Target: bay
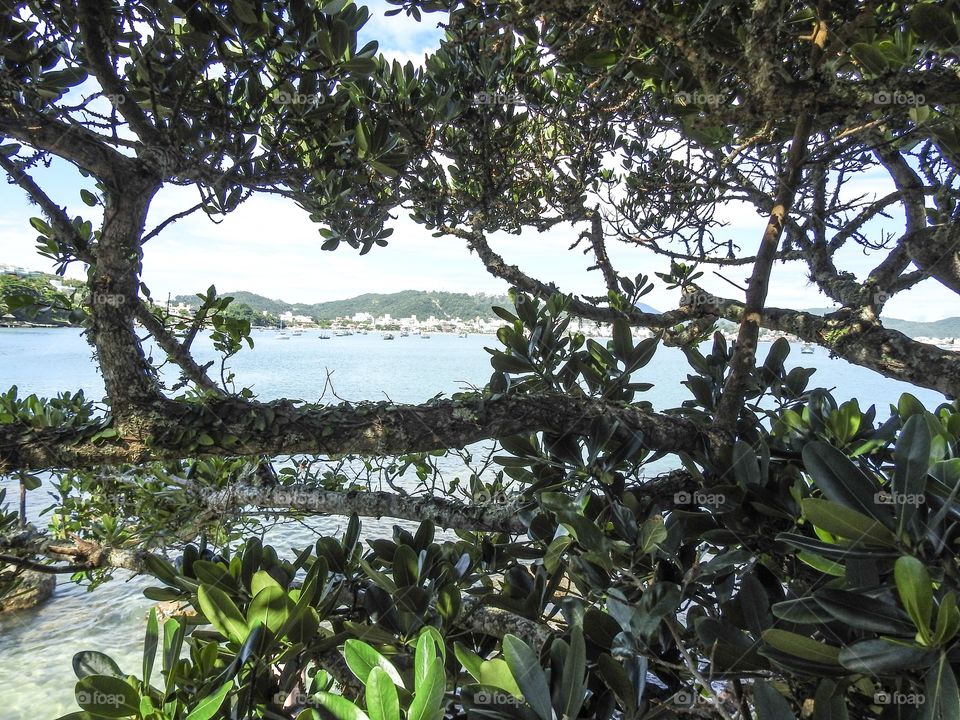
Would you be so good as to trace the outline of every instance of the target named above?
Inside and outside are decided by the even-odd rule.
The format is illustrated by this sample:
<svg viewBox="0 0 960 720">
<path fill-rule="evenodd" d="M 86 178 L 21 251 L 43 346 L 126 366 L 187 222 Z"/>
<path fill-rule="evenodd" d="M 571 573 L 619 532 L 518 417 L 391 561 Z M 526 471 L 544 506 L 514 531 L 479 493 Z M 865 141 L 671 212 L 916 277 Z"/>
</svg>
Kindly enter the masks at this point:
<svg viewBox="0 0 960 720">
<path fill-rule="evenodd" d="M 492 370 L 484 347 L 498 347 L 498 341 L 493 336 L 434 334 L 429 340 L 414 336 L 386 341 L 377 333 L 320 339 L 318 330 L 281 340 L 273 331 L 254 332 L 255 349 L 243 351 L 228 364 L 237 377 L 237 387 L 249 386 L 262 401 L 283 397 L 325 402 L 379 400 L 414 403 L 485 385 Z M 78 651 L 91 649 L 109 653 L 126 672 L 139 673 L 145 614 L 152 604 L 141 595 L 148 581 L 117 572 L 113 580 L 91 593 L 61 576 L 54 598 L 39 608 L 0 616 L 0 715 L 9 720 L 52 718 L 75 709 L 71 657 Z M 16 384 L 22 396 L 32 393 L 48 397 L 62 391 L 83 389 L 89 398 L 100 399 L 104 393 L 91 348 L 78 329 L 0 329 L 0 391 Z M 810 385 L 834 389 L 838 402 L 856 396 L 862 409 L 876 403 L 881 420 L 902 392 L 911 392 L 931 409 L 944 400 L 938 393 L 916 388 L 831 357 L 821 348 L 803 356 L 795 345 L 786 365 L 817 368 Z M 660 347 L 650 364 L 635 379 L 656 385 L 646 396 L 657 409 L 675 407 L 690 396 L 681 383 L 688 371 L 685 359 L 678 349 Z M 313 532 L 337 533 L 345 519 L 331 517 L 275 534 L 278 549 L 311 543 Z M 42 488 L 29 494 L 28 512 L 34 520 L 50 501 Z M 209 341 L 197 339 L 196 355 L 202 363 L 216 358 Z M 393 521 L 365 521 L 366 532 L 389 532 Z M 16 495 L 13 482 L 0 480 L 10 496 Z M 765 356 L 769 344 L 761 344 L 760 357 Z"/>
</svg>

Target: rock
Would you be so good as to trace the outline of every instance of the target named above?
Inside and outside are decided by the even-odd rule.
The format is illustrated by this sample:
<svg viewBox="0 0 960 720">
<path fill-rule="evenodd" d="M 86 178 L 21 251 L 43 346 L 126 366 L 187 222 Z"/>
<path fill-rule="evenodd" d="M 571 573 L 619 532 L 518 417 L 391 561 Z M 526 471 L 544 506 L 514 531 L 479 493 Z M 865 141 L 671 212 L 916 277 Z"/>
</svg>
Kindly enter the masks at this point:
<svg viewBox="0 0 960 720">
<path fill-rule="evenodd" d="M 187 601 L 174 600 L 159 602 L 155 607 L 157 614 L 158 622 L 162 624 L 166 619 L 173 618 L 187 618 L 194 617 L 198 614 Z"/>
<path fill-rule="evenodd" d="M 28 570 L 20 574 L 19 578 L 20 582 L 14 589 L 0 598 L 0 613 L 30 608 L 43 603 L 53 595 L 56 585 L 56 575 Z"/>
</svg>

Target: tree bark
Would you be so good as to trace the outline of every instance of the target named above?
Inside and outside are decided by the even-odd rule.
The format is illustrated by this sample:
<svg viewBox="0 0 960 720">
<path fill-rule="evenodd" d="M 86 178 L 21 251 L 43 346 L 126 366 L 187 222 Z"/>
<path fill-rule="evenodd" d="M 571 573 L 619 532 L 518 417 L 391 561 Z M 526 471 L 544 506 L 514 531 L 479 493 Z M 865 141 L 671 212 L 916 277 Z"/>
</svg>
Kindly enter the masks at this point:
<svg viewBox="0 0 960 720">
<path fill-rule="evenodd" d="M 590 434 L 595 420 L 601 416 L 618 423 L 621 439 L 639 437 L 643 447 L 670 453 L 698 454 L 723 445 L 729 438 L 722 432 L 703 428 L 684 418 L 639 410 L 631 406 L 559 394 L 531 394 L 429 402 L 418 406 L 377 403 L 331 406 L 298 406 L 286 400 L 260 404 L 234 398 L 211 399 L 203 403 L 191 404 L 167 400 L 135 410 L 116 439 L 90 441 L 97 428 L 34 428 L 18 423 L 0 426 L 0 472 L 62 468 L 80 468 L 176 459 L 206 454 L 228 456 L 311 454 L 336 454 L 387 455 L 465 447 L 478 441 L 540 431 L 559 433 Z"/>
</svg>

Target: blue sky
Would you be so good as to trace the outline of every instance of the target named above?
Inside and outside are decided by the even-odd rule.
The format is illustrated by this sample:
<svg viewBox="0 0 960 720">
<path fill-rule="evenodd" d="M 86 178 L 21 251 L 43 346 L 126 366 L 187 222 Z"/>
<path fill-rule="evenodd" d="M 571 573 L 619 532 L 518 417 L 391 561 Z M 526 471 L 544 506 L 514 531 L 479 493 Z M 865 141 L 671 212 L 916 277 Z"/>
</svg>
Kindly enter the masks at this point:
<svg viewBox="0 0 960 720">
<path fill-rule="evenodd" d="M 275 198 L 258 196 L 216 226 L 199 213 L 175 224 L 144 247 L 144 279 L 156 299 L 165 299 L 168 294 L 195 293 L 215 284 L 220 291 L 244 289 L 290 302 L 315 302 L 349 297 L 366 292 L 389 292 L 408 289 L 501 293 L 507 284 L 489 275 L 459 240 L 436 238 L 403 215 L 394 223 L 395 231 L 387 248 L 376 248 L 363 258 L 345 245 L 333 253 L 321 251 L 318 230 L 294 204 Z M 542 235 L 530 230 L 519 236 L 493 236 L 490 244 L 509 261 L 542 280 L 555 282 L 563 291 L 597 295 L 605 294 L 598 272 L 585 272 L 591 262 L 579 252 L 566 250 L 581 228 L 563 227 Z M 381 0 L 367 3 L 372 15 L 361 40 L 377 39 L 386 57 L 417 62 L 439 42 L 438 14 L 424 15 L 421 24 L 401 15 L 383 17 L 390 6 Z M 35 235 L 27 220 L 38 213 L 16 186 L 0 185 L 0 261 L 48 271 L 49 263 L 34 251 Z M 960 314 L 960 298 L 930 279 L 888 303 L 886 315 L 927 321 Z M 805 265 L 792 263 L 774 267 L 769 304 L 797 308 L 822 307 L 831 304 L 806 280 Z M 70 212 L 96 220 L 95 214 L 78 200 L 82 178 L 65 163 L 56 163 L 36 176 L 59 204 L 67 206 Z M 765 220 L 748 208 L 731 206 L 720 211 L 729 224 L 720 237 L 731 237 L 747 250 L 758 246 Z M 621 273 L 631 276 L 667 270 L 667 262 L 650 253 L 611 243 L 610 252 Z M 176 188 L 162 191 L 150 211 L 149 226 L 197 202 L 194 190 Z M 837 263 L 861 275 L 879 260 L 864 256 L 859 247 L 844 248 Z M 742 299 L 742 293 L 707 270 L 701 284 L 720 295 Z M 679 294 L 659 287 L 643 300 L 660 309 L 676 307 Z M 890 188 L 881 176 L 873 175 L 856 184 L 857 191 L 885 194 Z M 745 281 L 745 268 L 729 268 L 723 274 L 740 285 Z M 82 278 L 79 266 L 69 274 Z M 903 226 L 895 216 L 890 227 Z"/>
</svg>

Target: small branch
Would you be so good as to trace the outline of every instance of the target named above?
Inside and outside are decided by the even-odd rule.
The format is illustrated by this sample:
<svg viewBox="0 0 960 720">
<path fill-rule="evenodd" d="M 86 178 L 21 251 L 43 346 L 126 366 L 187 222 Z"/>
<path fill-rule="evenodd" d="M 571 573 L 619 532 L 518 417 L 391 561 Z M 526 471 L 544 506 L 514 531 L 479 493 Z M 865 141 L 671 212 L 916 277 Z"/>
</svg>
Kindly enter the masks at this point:
<svg viewBox="0 0 960 720">
<path fill-rule="evenodd" d="M 466 504 L 441 497 L 425 496 L 411 496 L 378 491 L 333 491 L 299 485 L 262 487 L 250 485 L 234 485 L 221 489 L 193 488 L 198 492 L 200 503 L 210 511 L 227 513 L 251 506 L 259 508 L 296 511 L 308 514 L 328 514 L 348 516 L 354 513 L 361 517 L 386 517 L 418 521 L 430 519 L 440 527 L 479 531 L 517 534 L 526 533 L 526 527 L 517 515 L 518 506 L 506 504 Z"/>
<path fill-rule="evenodd" d="M 786 174 L 782 181 L 764 233 L 750 280 L 729 375 L 725 383 L 715 419 L 718 426 L 733 431 L 743 405 L 747 379 L 755 363 L 757 343 L 773 265 L 783 231 L 785 220 L 791 208 L 801 176 L 801 170 L 808 140 L 812 129 L 813 115 L 808 112 L 802 114 L 797 123 L 788 157 Z"/>
</svg>

